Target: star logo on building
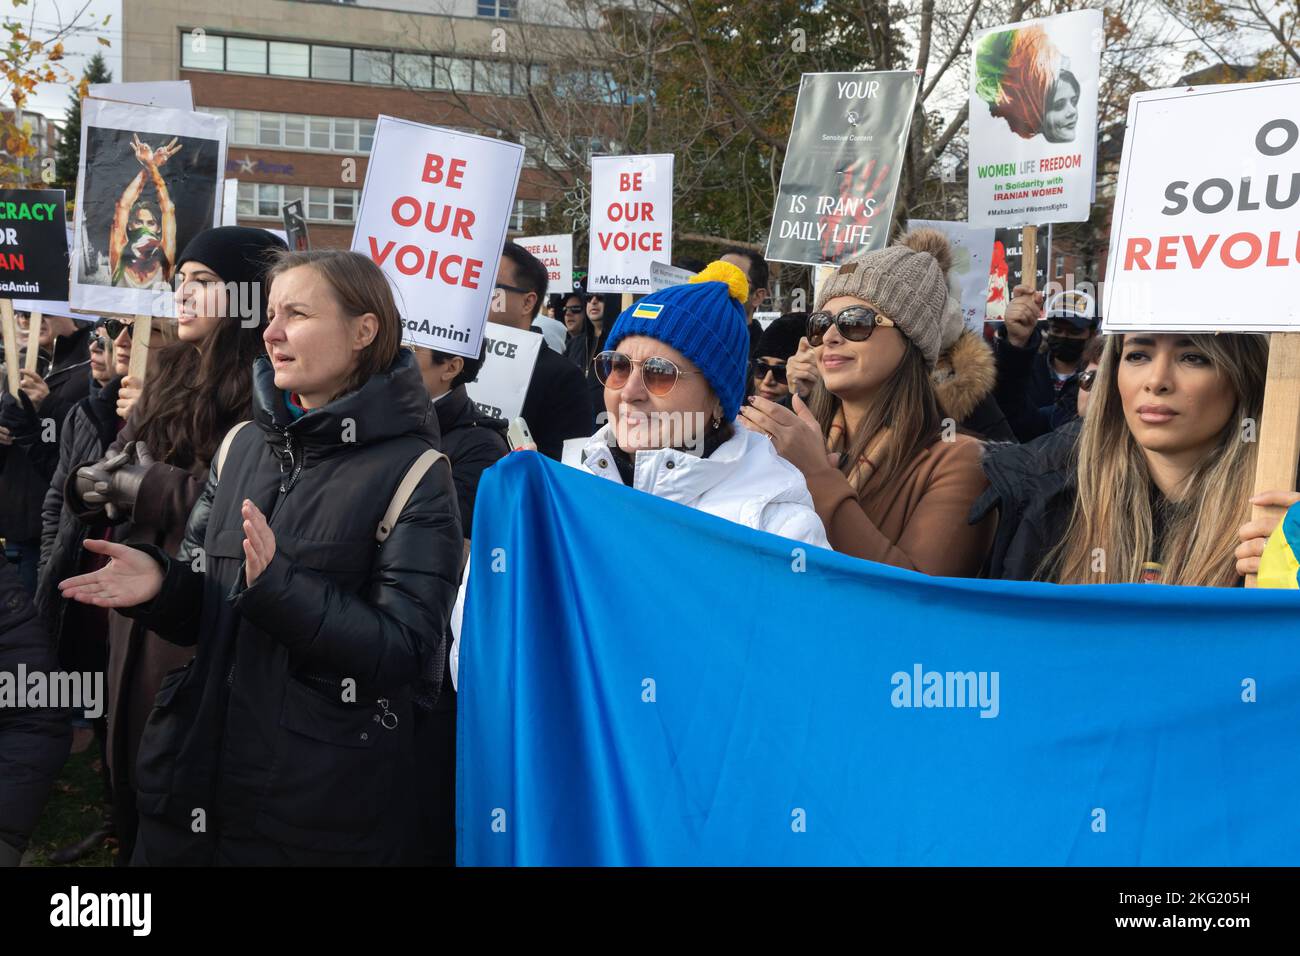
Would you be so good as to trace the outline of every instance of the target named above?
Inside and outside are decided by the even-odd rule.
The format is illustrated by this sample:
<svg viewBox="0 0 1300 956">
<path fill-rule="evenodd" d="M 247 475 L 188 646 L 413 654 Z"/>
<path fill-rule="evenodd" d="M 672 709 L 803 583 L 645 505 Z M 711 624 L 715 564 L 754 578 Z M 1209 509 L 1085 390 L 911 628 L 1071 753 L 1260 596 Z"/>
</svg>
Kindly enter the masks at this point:
<svg viewBox="0 0 1300 956">
<path fill-rule="evenodd" d="M 240 173 L 254 173 L 257 162 L 246 154 L 243 159 L 238 160 Z"/>
</svg>

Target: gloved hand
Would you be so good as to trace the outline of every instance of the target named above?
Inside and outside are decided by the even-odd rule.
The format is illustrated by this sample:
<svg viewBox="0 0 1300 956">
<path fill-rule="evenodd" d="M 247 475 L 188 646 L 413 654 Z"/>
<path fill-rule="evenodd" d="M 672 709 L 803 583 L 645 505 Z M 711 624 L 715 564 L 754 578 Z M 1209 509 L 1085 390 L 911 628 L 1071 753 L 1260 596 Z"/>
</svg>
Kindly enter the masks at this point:
<svg viewBox="0 0 1300 956">
<path fill-rule="evenodd" d="M 33 442 L 40 429 L 40 422 L 35 408 L 29 396 L 21 390 L 17 397 L 6 391 L 0 391 L 0 427 L 7 429 L 10 434 L 12 443 L 22 445 L 26 445 Z"/>
<path fill-rule="evenodd" d="M 78 468 L 76 472 L 75 489 L 83 504 L 92 508 L 102 506 L 109 519 L 116 522 L 133 513 L 137 495 L 146 474 L 155 462 L 141 442 L 132 442 L 121 451 L 96 463 Z"/>
</svg>

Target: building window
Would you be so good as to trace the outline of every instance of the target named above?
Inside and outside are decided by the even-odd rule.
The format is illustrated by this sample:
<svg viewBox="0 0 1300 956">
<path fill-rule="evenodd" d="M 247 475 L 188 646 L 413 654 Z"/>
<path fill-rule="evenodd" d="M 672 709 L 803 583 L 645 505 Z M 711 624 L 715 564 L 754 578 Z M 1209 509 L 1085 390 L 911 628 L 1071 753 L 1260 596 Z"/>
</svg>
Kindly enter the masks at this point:
<svg viewBox="0 0 1300 956">
<path fill-rule="evenodd" d="M 477 0 L 477 16 L 504 19 L 514 19 L 517 15 L 517 0 Z"/>
<path fill-rule="evenodd" d="M 329 118 L 319 117 L 310 117 L 310 137 L 309 144 L 311 149 L 326 150 L 331 150 L 331 122 Z"/>
<path fill-rule="evenodd" d="M 510 227 L 517 230 L 525 230 L 530 222 L 544 218 L 546 214 L 546 203 L 536 200 L 520 199 L 516 201 Z"/>
<path fill-rule="evenodd" d="M 372 149 L 376 124 L 376 120 L 361 120 L 359 123 L 359 136 L 358 151 L 362 153 L 369 154 Z"/>
<path fill-rule="evenodd" d="M 248 111 L 233 111 L 234 117 L 231 129 L 232 141 L 239 145 L 257 145 L 257 113 Z"/>
<path fill-rule="evenodd" d="M 225 66 L 225 37 L 197 34 L 183 33 L 182 38 L 182 53 L 181 60 L 183 68 L 210 70 L 223 70 Z"/>
<path fill-rule="evenodd" d="M 427 55 L 398 53 L 395 56 L 394 70 L 395 74 L 394 80 L 396 84 L 416 89 L 433 89 L 433 58 Z"/>
<path fill-rule="evenodd" d="M 311 76 L 318 79 L 350 81 L 352 75 L 351 68 L 351 49 L 342 47 L 312 45 L 311 50 Z"/>
<path fill-rule="evenodd" d="M 469 91 L 472 87 L 472 61 L 458 58 L 442 57 L 435 57 L 435 86 L 439 89 L 446 90 Z"/>
<path fill-rule="evenodd" d="M 256 190 L 258 185 L 250 182 L 240 181 L 237 188 L 237 216 L 257 216 Z"/>
<path fill-rule="evenodd" d="M 510 76 L 510 64 L 502 62 L 483 60 L 474 60 L 473 65 L 473 84 L 475 92 L 485 92 L 500 95 L 505 95 L 511 93 Z"/>
<path fill-rule="evenodd" d="M 293 114 L 284 114 L 284 146 L 291 148 L 306 148 L 306 129 L 307 117 Z"/>
<path fill-rule="evenodd" d="M 242 38 L 228 37 L 226 45 L 226 70 L 233 72 L 258 73 L 265 74 L 267 70 L 267 41 Z"/>
<path fill-rule="evenodd" d="M 237 190 L 237 214 L 242 217 L 282 220 L 282 208 L 288 202 L 306 199 L 306 217 L 311 221 L 353 223 L 359 192 L 354 189 L 319 187 L 285 186 L 279 184 L 240 182 Z"/>
<path fill-rule="evenodd" d="M 257 215 L 263 217 L 280 217 L 281 213 L 280 194 L 280 185 L 259 183 L 257 187 Z"/>
<path fill-rule="evenodd" d="M 309 219 L 320 221 L 328 220 L 330 211 L 330 189 L 322 187 L 307 187 L 307 215 Z"/>
<path fill-rule="evenodd" d="M 259 126 L 258 145 L 267 146 L 280 146 L 282 142 L 282 132 L 281 127 L 282 115 L 274 113 L 260 113 L 259 118 Z"/>
<path fill-rule="evenodd" d="M 333 189 L 333 220 L 341 222 L 352 222 L 354 217 L 354 191 L 343 189 Z"/>
<path fill-rule="evenodd" d="M 1056 258 L 1056 265 L 1055 274 L 1059 276 L 1064 275 L 1065 265 L 1065 257 L 1059 254 Z"/>
<path fill-rule="evenodd" d="M 356 119 L 334 118 L 333 149 L 337 152 L 356 152 L 357 124 Z"/>
<path fill-rule="evenodd" d="M 308 77 L 310 73 L 310 47 L 306 44 L 271 41 L 269 45 L 269 72 L 273 75 L 295 77 Z"/>
<path fill-rule="evenodd" d="M 354 74 L 352 79 L 356 82 L 377 85 L 391 85 L 393 81 L 393 55 L 390 51 L 368 50 L 355 50 L 354 55 Z"/>
</svg>

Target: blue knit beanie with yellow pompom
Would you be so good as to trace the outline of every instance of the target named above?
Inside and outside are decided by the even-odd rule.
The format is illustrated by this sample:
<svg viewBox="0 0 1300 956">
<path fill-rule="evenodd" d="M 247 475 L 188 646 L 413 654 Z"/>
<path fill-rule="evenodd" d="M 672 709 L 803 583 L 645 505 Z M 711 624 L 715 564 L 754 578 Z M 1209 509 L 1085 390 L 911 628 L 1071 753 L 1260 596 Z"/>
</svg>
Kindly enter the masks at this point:
<svg viewBox="0 0 1300 956">
<path fill-rule="evenodd" d="M 610 331 L 605 348 L 613 350 L 625 336 L 643 335 L 668 344 L 680 352 L 698 367 L 720 401 L 726 421 L 732 421 L 737 416 L 745 391 L 750 342 L 743 303 L 749 298 L 748 282 L 744 272 L 730 263 L 715 260 L 686 284 L 671 287 L 648 295 L 623 311 Z"/>
</svg>

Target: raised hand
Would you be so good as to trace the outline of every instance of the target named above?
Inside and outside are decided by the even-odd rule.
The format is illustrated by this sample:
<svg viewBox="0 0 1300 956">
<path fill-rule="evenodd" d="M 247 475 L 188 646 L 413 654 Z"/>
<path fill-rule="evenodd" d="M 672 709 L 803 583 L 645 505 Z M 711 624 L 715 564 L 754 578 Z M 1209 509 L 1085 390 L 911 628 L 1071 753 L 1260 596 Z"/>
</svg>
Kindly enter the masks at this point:
<svg viewBox="0 0 1300 956">
<path fill-rule="evenodd" d="M 118 608 L 135 606 L 153 600 L 161 590 L 163 579 L 162 570 L 153 558 L 143 552 L 125 545 L 94 539 L 87 539 L 83 546 L 89 551 L 111 557 L 107 566 L 95 572 L 66 579 L 59 584 L 60 592 L 68 599 L 100 607 Z"/>
<path fill-rule="evenodd" d="M 242 508 L 244 534 L 245 574 L 247 586 L 251 587 L 260 575 L 269 565 L 274 557 L 276 548 L 275 538 L 263 514 L 251 500 L 245 499 Z"/>
<path fill-rule="evenodd" d="M 153 163 L 155 168 L 161 168 L 169 158 L 181 150 L 182 146 L 178 144 L 177 140 L 174 136 L 169 143 L 154 150 L 153 155 Z"/>
<path fill-rule="evenodd" d="M 137 160 L 146 167 L 152 165 L 154 161 L 153 151 L 149 145 L 140 141 L 137 134 L 133 134 L 131 147 Z"/>
<path fill-rule="evenodd" d="M 1015 347 L 1022 348 L 1027 345 L 1042 314 L 1043 292 L 1033 292 L 1026 286 L 1021 285 L 1014 289 L 1004 317 L 1006 338 Z"/>
<path fill-rule="evenodd" d="M 787 360 L 787 379 L 792 392 L 804 398 L 808 397 L 819 379 L 817 367 L 817 356 L 820 348 L 813 348 L 806 337 L 801 337 L 798 352 Z"/>
</svg>

